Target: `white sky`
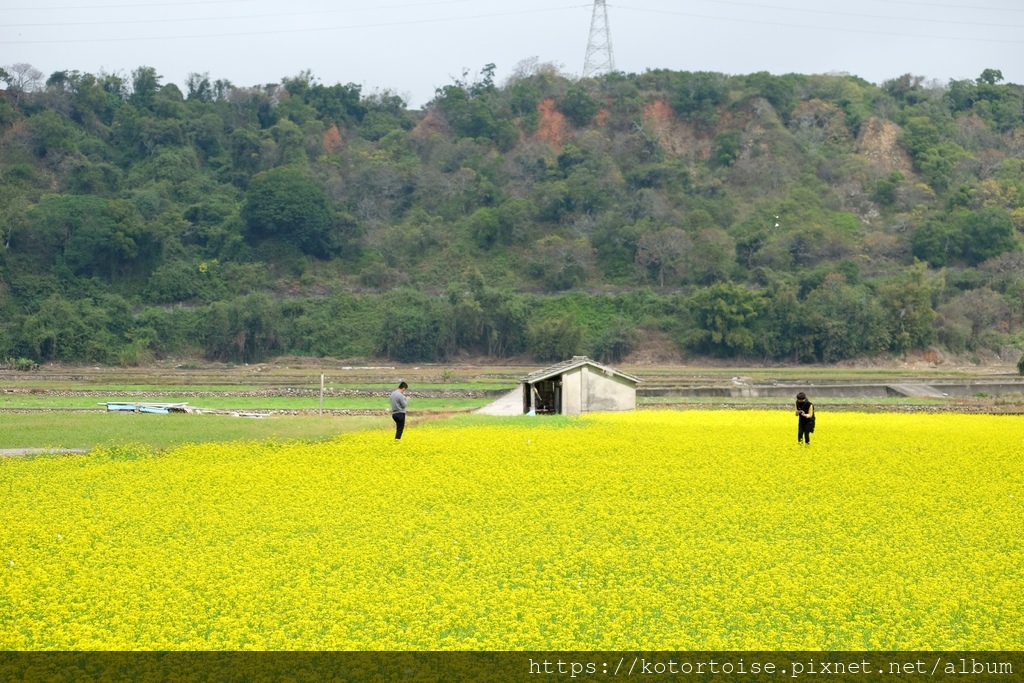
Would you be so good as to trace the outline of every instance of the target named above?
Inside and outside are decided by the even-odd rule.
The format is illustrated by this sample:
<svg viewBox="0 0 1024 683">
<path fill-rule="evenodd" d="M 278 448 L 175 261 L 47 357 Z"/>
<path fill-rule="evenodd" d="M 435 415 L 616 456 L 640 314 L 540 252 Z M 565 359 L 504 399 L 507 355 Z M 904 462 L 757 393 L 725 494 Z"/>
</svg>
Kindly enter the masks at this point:
<svg viewBox="0 0 1024 683">
<path fill-rule="evenodd" d="M 183 87 L 188 73 L 208 73 L 212 79 L 228 79 L 238 87 L 274 83 L 308 69 L 321 83 L 360 83 L 365 94 L 387 89 L 405 97 L 414 109 L 428 102 L 437 88 L 450 83 L 467 69 L 474 75 L 487 63 L 494 63 L 499 84 L 524 58 L 556 63 L 569 75 L 582 74 L 593 7 L 593 0 L 377 0 L 290 0 L 216 0 L 129 2 L 122 0 L 0 0 L 0 67 L 27 62 L 47 76 L 58 70 L 129 73 L 139 66 L 153 66 L 166 82 Z M 938 80 L 976 78 L 985 68 L 1001 69 L 1006 82 L 1024 83 L 1024 0 L 845 0 L 609 0 L 607 6 L 616 69 L 636 73 L 655 68 L 742 74 L 765 70 L 776 74 L 846 72 L 876 83 L 908 73 Z"/>
</svg>

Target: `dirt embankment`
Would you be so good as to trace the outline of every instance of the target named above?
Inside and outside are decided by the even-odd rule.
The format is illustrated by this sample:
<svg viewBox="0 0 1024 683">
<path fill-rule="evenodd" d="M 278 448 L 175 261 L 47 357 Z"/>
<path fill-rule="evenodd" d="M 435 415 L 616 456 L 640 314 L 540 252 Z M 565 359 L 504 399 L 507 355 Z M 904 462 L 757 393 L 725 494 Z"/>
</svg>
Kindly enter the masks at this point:
<svg viewBox="0 0 1024 683">
<path fill-rule="evenodd" d="M 143 399 L 173 397 L 196 398 L 222 397 L 235 398 L 318 398 L 321 391 L 317 388 L 270 388 L 234 391 L 193 391 L 185 389 L 175 390 L 120 390 L 116 391 L 96 390 L 67 390 L 30 388 L 7 388 L 2 391 L 6 394 L 16 394 L 46 397 L 90 397 Z M 452 389 L 426 389 L 409 392 L 413 397 L 454 399 L 463 398 L 472 399 L 494 397 L 507 393 L 508 389 L 496 390 Z M 325 388 L 323 395 L 329 398 L 386 398 L 391 395 L 392 389 L 357 388 L 347 389 Z"/>
</svg>

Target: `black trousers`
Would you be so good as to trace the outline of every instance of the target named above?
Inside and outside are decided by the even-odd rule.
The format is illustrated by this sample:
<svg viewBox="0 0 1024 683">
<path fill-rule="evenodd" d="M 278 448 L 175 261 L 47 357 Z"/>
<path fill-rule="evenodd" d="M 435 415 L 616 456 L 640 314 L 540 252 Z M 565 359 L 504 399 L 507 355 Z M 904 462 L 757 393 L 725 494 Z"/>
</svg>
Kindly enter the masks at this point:
<svg viewBox="0 0 1024 683">
<path fill-rule="evenodd" d="M 798 427 L 798 443 L 802 440 L 809 444 L 811 431 L 810 430 L 810 425 L 806 423 L 803 419 L 800 419 Z"/>
<path fill-rule="evenodd" d="M 406 413 L 393 413 L 392 417 L 396 424 L 396 428 L 395 439 L 401 439 L 404 429 L 405 425 Z"/>
</svg>

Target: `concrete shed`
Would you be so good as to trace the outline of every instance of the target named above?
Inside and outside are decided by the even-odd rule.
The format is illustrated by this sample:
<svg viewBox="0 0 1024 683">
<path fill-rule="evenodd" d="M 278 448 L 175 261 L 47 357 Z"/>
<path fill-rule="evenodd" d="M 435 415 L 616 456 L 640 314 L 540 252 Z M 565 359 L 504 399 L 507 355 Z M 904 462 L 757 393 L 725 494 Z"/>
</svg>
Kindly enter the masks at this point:
<svg viewBox="0 0 1024 683">
<path fill-rule="evenodd" d="M 636 386 L 642 380 L 601 364 L 584 356 L 575 356 L 571 359 L 530 374 L 521 379 L 522 412 L 527 413 L 534 409 L 539 414 L 577 415 L 588 412 L 636 410 Z"/>
</svg>

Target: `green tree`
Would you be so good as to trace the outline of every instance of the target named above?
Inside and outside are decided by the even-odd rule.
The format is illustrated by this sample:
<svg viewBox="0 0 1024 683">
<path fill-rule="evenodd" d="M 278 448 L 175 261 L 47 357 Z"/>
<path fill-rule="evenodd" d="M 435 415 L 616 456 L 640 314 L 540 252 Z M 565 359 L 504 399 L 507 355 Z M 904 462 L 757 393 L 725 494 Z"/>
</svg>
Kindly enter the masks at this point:
<svg viewBox="0 0 1024 683">
<path fill-rule="evenodd" d="M 106 309 L 88 300 L 69 301 L 56 294 L 46 299 L 37 311 L 27 316 L 22 323 L 21 335 L 33 351 L 37 359 L 48 360 L 106 362 L 110 360 L 112 351 L 119 344 L 119 339 L 111 330 L 111 318 Z"/>
<path fill-rule="evenodd" d="M 937 190 L 944 190 L 948 188 L 952 180 L 954 170 L 959 162 L 968 156 L 967 152 L 960 146 L 951 142 L 947 142 L 923 150 L 915 156 L 915 165 L 930 185 Z"/>
<path fill-rule="evenodd" d="M 385 315 L 378 336 L 376 351 L 388 358 L 401 362 L 436 361 L 447 357 L 455 345 L 450 307 L 445 303 L 413 290 L 401 289 L 387 294 L 380 303 Z"/>
<path fill-rule="evenodd" d="M 71 218 L 80 217 L 82 222 L 76 226 L 64 252 L 66 262 L 78 275 L 89 276 L 97 274 L 112 278 L 126 273 L 131 265 L 140 255 L 140 247 L 147 247 L 149 259 L 156 257 L 154 251 L 159 248 L 153 235 L 146 232 L 132 204 L 125 200 L 101 200 L 89 197 L 76 197 L 63 208 L 70 212 Z M 89 204 L 94 205 L 94 210 L 83 215 L 76 213 Z"/>
<path fill-rule="evenodd" d="M 129 100 L 133 105 L 141 109 L 147 109 L 153 106 L 156 96 L 160 89 L 162 76 L 158 75 L 153 67 L 141 66 L 132 71 L 132 90 Z"/>
<path fill-rule="evenodd" d="M 21 327 L 21 333 L 26 342 L 32 347 L 36 358 L 43 360 L 73 360 L 81 357 L 88 337 L 88 331 L 82 323 L 73 305 L 58 294 L 54 294 L 45 300 L 38 311 L 25 317 Z"/>
<path fill-rule="evenodd" d="M 788 74 L 777 76 L 763 71 L 746 76 L 746 88 L 751 94 L 760 96 L 768 100 L 783 119 L 787 119 L 794 108 L 798 99 L 797 88 L 807 81 L 807 77 L 795 74 Z"/>
<path fill-rule="evenodd" d="M 969 265 L 977 265 L 989 259 L 1009 251 L 1017 250 L 1019 247 L 1012 217 L 1006 210 L 1000 207 L 988 207 L 980 210 L 961 213 L 955 217 L 962 241 L 962 256 Z"/>
<path fill-rule="evenodd" d="M 976 211 L 962 207 L 955 207 L 952 212 L 944 216 L 933 218 L 916 229 L 911 240 L 914 255 L 934 266 L 939 267 L 954 263 L 963 263 L 973 266 L 1004 253 L 1019 249 L 1012 216 L 1004 209 L 999 207 L 989 207 Z"/>
<path fill-rule="evenodd" d="M 281 325 L 281 308 L 264 294 L 251 294 L 229 301 L 214 302 L 207 311 L 203 325 L 205 336 L 205 346 L 208 357 L 216 360 L 242 362 L 260 362 L 282 347 L 278 332 Z"/>
<path fill-rule="evenodd" d="M 709 72 L 677 72 L 671 80 L 669 105 L 682 116 L 702 125 L 712 125 L 718 118 L 718 106 L 724 103 L 729 93 L 728 79 L 724 74 Z"/>
<path fill-rule="evenodd" d="M 313 109 L 320 119 L 337 124 L 356 124 L 362 121 L 367 112 L 367 106 L 361 96 L 361 86 L 351 83 L 344 85 L 338 84 L 326 86 L 319 82 L 308 70 L 294 77 L 283 79 L 282 84 L 292 98 L 298 98 Z"/>
<path fill-rule="evenodd" d="M 962 249 L 962 242 L 954 224 L 950 221 L 939 218 L 934 218 L 929 220 L 915 229 L 911 239 L 913 254 L 916 258 L 935 267 L 942 267 L 960 256 Z"/>
<path fill-rule="evenodd" d="M 250 175 L 257 172 L 261 161 L 260 156 L 262 141 L 258 134 L 246 128 L 238 128 L 229 135 L 229 147 L 234 167 L 239 173 L 239 184 L 243 186 L 248 182 Z"/>
<path fill-rule="evenodd" d="M 587 125 L 600 110 L 600 106 L 585 88 L 579 85 L 570 88 L 567 92 L 557 103 L 558 110 L 568 118 L 575 126 L 580 127 Z"/>
<path fill-rule="evenodd" d="M 37 156 L 44 157 L 50 154 L 72 154 L 77 152 L 76 140 L 79 136 L 78 132 L 69 121 L 55 112 L 45 111 L 29 118 L 26 122 L 31 137 L 33 150 Z"/>
<path fill-rule="evenodd" d="M 714 146 L 711 159 L 713 165 L 724 167 L 732 166 L 734 162 L 738 159 L 741 150 L 742 134 L 740 130 L 734 129 L 729 129 L 715 135 Z"/>
<path fill-rule="evenodd" d="M 904 182 L 905 178 L 899 171 L 894 171 L 886 177 L 876 181 L 872 195 L 872 197 L 875 201 L 884 206 L 891 206 L 895 204 L 897 200 L 899 187 Z"/>
<path fill-rule="evenodd" d="M 44 267 L 63 261 L 77 274 L 85 277 L 100 275 L 108 278 L 128 274 L 141 256 L 147 263 L 159 255 L 160 237 L 145 229 L 133 204 L 125 200 L 109 200 L 98 197 L 77 195 L 45 195 L 39 203 L 28 212 L 26 221 L 12 236 L 12 249 Z"/>
<path fill-rule="evenodd" d="M 246 224 L 249 236 L 256 240 L 270 239 L 292 244 L 303 252 L 315 256 L 326 256 L 337 251 L 341 246 L 332 224 L 332 217 L 325 192 L 311 177 L 297 167 L 285 166 L 256 174 L 250 182 L 241 214 Z"/>
<path fill-rule="evenodd" d="M 582 349 L 584 334 L 583 328 L 572 315 L 555 318 L 546 318 L 535 321 L 528 326 L 527 334 L 528 340 L 528 352 L 536 361 L 547 362 L 564 360 L 580 353 Z"/>
<path fill-rule="evenodd" d="M 594 348 L 595 357 L 601 362 L 612 363 L 621 362 L 637 345 L 640 340 L 641 336 L 634 321 L 622 316 L 617 316 L 610 323 L 595 343 Z"/>
<path fill-rule="evenodd" d="M 527 329 L 529 317 L 529 311 L 526 303 L 521 296 L 505 290 L 494 288 L 484 287 L 479 294 L 481 306 L 485 313 L 483 324 L 482 335 L 486 340 L 486 354 L 495 357 L 507 357 L 523 352 L 527 344 Z"/>
<path fill-rule="evenodd" d="M 753 324 L 755 340 L 755 350 L 766 359 L 776 359 L 794 362 L 813 360 L 815 339 L 812 332 L 805 326 L 804 303 L 799 297 L 799 288 L 791 283 L 774 279 L 768 279 L 763 290 L 765 298 L 765 306 Z"/>
<path fill-rule="evenodd" d="M 483 207 L 476 210 L 468 219 L 470 231 L 477 244 L 482 248 L 489 249 L 500 243 L 508 244 L 512 236 L 504 231 L 498 210 L 491 207 Z"/>
<path fill-rule="evenodd" d="M 886 351 L 890 344 L 885 311 L 866 287 L 848 285 L 844 276 L 837 272 L 827 275 L 822 285 L 809 294 L 803 308 L 803 326 L 813 340 L 815 357 L 819 360 L 828 363 L 862 355 L 874 355 Z"/>
<path fill-rule="evenodd" d="M 695 350 L 725 356 L 738 355 L 751 352 L 756 344 L 752 326 L 765 305 L 762 295 L 741 285 L 724 281 L 699 290 L 687 299 L 686 304 L 697 326 L 685 335 L 682 342 Z"/>
<path fill-rule="evenodd" d="M 934 330 L 932 325 L 936 315 L 933 305 L 933 297 L 942 287 L 942 281 L 929 277 L 926 266 L 923 262 L 917 262 L 903 272 L 878 284 L 875 288 L 876 295 L 886 314 L 886 326 L 892 350 L 901 353 L 914 349 L 925 348 L 934 339 Z"/>
<path fill-rule="evenodd" d="M 207 103 L 214 99 L 214 91 L 208 72 L 200 73 L 192 72 L 188 74 L 186 81 L 187 95 L 187 100 L 196 100 Z"/>
<path fill-rule="evenodd" d="M 500 114 L 501 103 L 493 82 L 495 65 L 489 64 L 481 71 L 480 78 L 472 83 L 464 79 L 469 74 L 463 73 L 463 80 L 458 80 L 453 84 L 438 89 L 430 106 L 443 114 L 457 135 L 463 137 L 480 138 L 493 141 L 500 150 L 509 151 L 520 136 L 513 122 Z"/>
</svg>

